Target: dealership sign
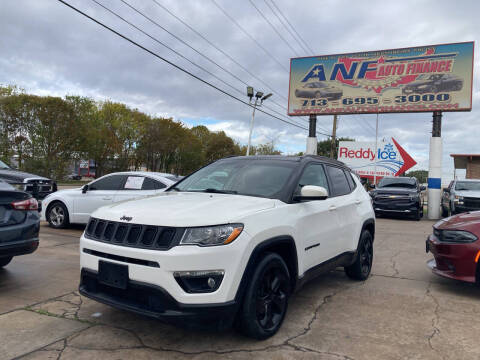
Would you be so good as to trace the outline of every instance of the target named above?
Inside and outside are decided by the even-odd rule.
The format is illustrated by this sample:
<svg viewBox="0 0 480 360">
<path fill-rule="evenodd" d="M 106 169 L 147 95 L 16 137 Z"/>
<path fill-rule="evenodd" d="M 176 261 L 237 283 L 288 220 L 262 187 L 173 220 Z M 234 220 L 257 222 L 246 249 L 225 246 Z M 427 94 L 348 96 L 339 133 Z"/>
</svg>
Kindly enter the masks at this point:
<svg viewBox="0 0 480 360">
<path fill-rule="evenodd" d="M 472 86 L 474 42 L 458 43 L 346 54 L 298 58 L 291 59 L 288 115 L 296 115 L 317 114 L 322 115 L 337 114 L 409 112 L 456 111 L 470 111 L 472 106 Z"/>
<path fill-rule="evenodd" d="M 409 154 L 402 148 L 394 138 L 379 141 L 375 150 L 375 142 L 341 141 L 339 144 L 338 159 L 346 164 L 360 176 L 368 178 L 373 178 L 376 170 L 376 177 L 379 178 L 387 176 L 399 176 L 416 164 Z"/>
</svg>

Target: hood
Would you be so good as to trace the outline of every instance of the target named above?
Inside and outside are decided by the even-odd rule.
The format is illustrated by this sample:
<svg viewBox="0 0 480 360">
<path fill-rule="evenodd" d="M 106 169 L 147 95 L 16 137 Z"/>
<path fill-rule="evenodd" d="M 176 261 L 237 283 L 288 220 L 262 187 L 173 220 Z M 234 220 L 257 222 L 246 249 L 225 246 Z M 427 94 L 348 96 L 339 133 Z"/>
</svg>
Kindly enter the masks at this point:
<svg viewBox="0 0 480 360">
<path fill-rule="evenodd" d="M 7 182 L 24 182 L 25 178 L 26 179 L 50 180 L 50 179 L 40 176 L 20 171 L 11 169 L 1 169 L 0 172 L 0 178 L 5 180 Z"/>
<path fill-rule="evenodd" d="M 409 195 L 418 193 L 416 188 L 395 187 L 385 187 L 383 188 L 378 188 L 374 190 L 374 193 L 378 195 L 391 195 L 389 194 L 396 195 Z"/>
<path fill-rule="evenodd" d="M 476 198 L 480 198 L 480 191 L 476 191 L 470 190 L 472 191 L 464 190 L 458 190 L 460 191 L 455 190 L 455 195 L 458 196 Z"/>
<path fill-rule="evenodd" d="M 434 225 L 434 228 L 442 230 L 463 230 L 468 231 L 480 236 L 480 211 L 470 212 L 464 213 L 447 218 L 441 220 Z"/>
<path fill-rule="evenodd" d="M 203 226 L 224 224 L 236 221 L 247 215 L 274 207 L 276 200 L 256 197 L 237 195 L 184 192 L 166 192 L 161 194 L 137 200 L 126 201 L 103 207 L 93 213 L 92 217 L 118 222 L 124 216 L 133 218 L 129 223 L 163 226 L 182 227 Z"/>
</svg>

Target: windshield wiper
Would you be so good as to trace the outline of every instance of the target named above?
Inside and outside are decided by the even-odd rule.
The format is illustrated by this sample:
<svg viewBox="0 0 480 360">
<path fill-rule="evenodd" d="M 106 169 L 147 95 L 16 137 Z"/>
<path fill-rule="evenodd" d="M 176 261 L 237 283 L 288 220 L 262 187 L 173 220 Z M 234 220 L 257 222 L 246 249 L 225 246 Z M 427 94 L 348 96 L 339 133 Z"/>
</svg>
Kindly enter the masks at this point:
<svg viewBox="0 0 480 360">
<path fill-rule="evenodd" d="M 206 189 L 198 191 L 200 192 L 211 193 L 228 194 L 237 194 L 237 191 L 231 190 L 221 190 L 212 188 L 208 188 Z"/>
</svg>

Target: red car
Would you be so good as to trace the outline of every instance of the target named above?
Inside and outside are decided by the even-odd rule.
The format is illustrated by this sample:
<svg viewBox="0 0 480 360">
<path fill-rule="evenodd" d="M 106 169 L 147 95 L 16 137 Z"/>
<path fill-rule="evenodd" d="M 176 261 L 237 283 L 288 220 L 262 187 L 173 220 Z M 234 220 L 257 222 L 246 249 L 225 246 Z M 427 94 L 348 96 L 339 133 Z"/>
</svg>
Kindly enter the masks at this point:
<svg viewBox="0 0 480 360">
<path fill-rule="evenodd" d="M 441 220 L 433 226 L 433 234 L 429 236 L 426 242 L 426 251 L 433 254 L 435 258 L 428 262 L 428 266 L 431 267 L 433 272 L 438 275 L 458 280 L 480 284 L 480 267 L 478 266 L 480 257 L 480 211 L 461 214 Z"/>
</svg>

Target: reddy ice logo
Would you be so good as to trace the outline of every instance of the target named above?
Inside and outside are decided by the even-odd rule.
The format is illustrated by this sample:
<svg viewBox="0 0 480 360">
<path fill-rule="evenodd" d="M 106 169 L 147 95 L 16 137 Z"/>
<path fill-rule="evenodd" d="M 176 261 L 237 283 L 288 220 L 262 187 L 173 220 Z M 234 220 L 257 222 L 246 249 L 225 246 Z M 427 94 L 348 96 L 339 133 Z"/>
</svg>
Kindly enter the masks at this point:
<svg viewBox="0 0 480 360">
<path fill-rule="evenodd" d="M 449 53 L 435 54 L 435 48 L 428 48 L 425 53 L 417 56 L 409 56 L 403 57 L 382 55 L 377 58 L 364 58 L 344 57 L 338 58 L 337 62 L 334 64 L 330 74 L 327 75 L 323 64 L 315 64 L 301 81 L 304 83 L 310 80 L 319 81 L 336 80 L 347 85 L 368 90 L 372 90 L 376 93 L 381 93 L 384 89 L 401 86 L 415 81 L 422 74 L 451 73 L 457 53 Z"/>
<path fill-rule="evenodd" d="M 361 176 L 368 177 L 375 175 L 375 168 L 377 177 L 388 176 L 399 176 L 416 164 L 416 163 L 410 156 L 398 143 L 393 137 L 390 141 L 382 141 L 376 150 L 374 143 L 356 142 L 352 142 L 342 141 L 339 145 L 338 160 L 342 161 L 354 170 Z"/>
</svg>

